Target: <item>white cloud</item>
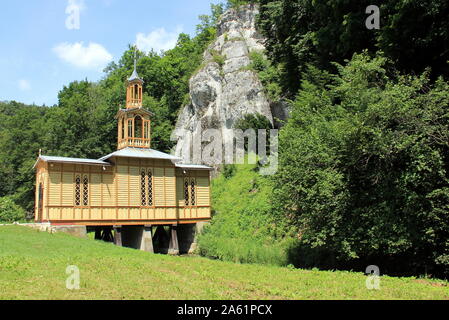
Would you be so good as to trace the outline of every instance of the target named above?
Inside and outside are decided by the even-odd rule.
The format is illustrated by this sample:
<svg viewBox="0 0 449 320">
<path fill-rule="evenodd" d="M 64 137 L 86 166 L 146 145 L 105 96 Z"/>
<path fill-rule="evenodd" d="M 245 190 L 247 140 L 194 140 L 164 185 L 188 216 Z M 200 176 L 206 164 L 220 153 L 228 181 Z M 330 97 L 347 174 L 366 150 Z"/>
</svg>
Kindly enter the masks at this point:
<svg viewBox="0 0 449 320">
<path fill-rule="evenodd" d="M 175 31 L 171 32 L 166 31 L 165 28 L 159 28 L 153 31 L 146 35 L 143 33 L 138 33 L 136 36 L 136 44 L 139 50 L 147 52 L 153 49 L 157 52 L 163 50 L 165 51 L 171 49 L 176 45 L 179 35 L 183 29 L 182 27 L 177 27 Z"/>
<path fill-rule="evenodd" d="M 20 79 L 18 82 L 18 86 L 21 91 L 27 91 L 31 89 L 31 85 L 30 85 L 29 81 L 28 81 L 24 79 Z"/>
<path fill-rule="evenodd" d="M 77 67 L 93 69 L 100 69 L 106 66 L 106 64 L 112 61 L 113 57 L 102 45 L 95 43 L 90 43 L 86 48 L 82 42 L 77 42 L 72 44 L 70 43 L 63 43 L 59 44 L 52 49 L 60 59 L 73 65 Z"/>
</svg>

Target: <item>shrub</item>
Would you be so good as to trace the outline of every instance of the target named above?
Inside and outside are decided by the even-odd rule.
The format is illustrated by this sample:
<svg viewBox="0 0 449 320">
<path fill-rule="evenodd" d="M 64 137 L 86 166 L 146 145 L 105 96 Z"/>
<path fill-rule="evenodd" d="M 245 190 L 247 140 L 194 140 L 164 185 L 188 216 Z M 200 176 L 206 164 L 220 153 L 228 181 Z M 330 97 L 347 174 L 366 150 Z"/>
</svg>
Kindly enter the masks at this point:
<svg viewBox="0 0 449 320">
<path fill-rule="evenodd" d="M 269 98 L 273 101 L 277 101 L 281 99 L 282 91 L 280 84 L 281 81 L 282 67 L 281 65 L 275 66 L 266 58 L 264 54 L 258 51 L 251 51 L 249 56 L 250 57 L 251 64 L 247 67 L 257 73 L 259 79 L 263 85 L 266 92 Z"/>
<path fill-rule="evenodd" d="M 225 62 L 225 57 L 215 50 L 211 50 L 212 60 L 218 64 L 220 68 L 222 68 Z"/>
<path fill-rule="evenodd" d="M 289 121 L 280 133 L 279 172 L 273 179 L 276 202 L 280 210 L 293 219 L 302 237 L 302 252 L 311 251 L 306 256 L 321 265 L 363 270 L 369 263 L 382 266 L 383 272 L 407 274 L 449 274 L 449 174 L 448 170 L 449 156 L 449 84 L 441 79 L 433 83 L 426 76 L 400 76 L 389 78 L 385 67 L 386 61 L 381 55 L 371 59 L 367 54 L 355 55 L 346 66 L 337 65 L 340 74 L 333 76 L 312 67 L 307 73 Z"/>
<path fill-rule="evenodd" d="M 5 223 L 11 223 L 19 221 L 23 221 L 25 218 L 25 211 L 13 201 L 11 197 L 5 196 L 7 197 L 0 197 L 0 222 Z"/>
</svg>

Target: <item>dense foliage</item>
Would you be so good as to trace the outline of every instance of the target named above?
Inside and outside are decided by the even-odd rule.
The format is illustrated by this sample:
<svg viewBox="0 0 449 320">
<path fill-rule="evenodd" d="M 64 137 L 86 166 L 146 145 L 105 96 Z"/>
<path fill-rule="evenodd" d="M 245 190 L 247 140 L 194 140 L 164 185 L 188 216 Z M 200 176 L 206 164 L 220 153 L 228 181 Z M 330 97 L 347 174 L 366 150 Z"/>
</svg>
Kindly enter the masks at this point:
<svg viewBox="0 0 449 320">
<path fill-rule="evenodd" d="M 283 88 L 290 96 L 295 96 L 300 84 L 299 77 L 309 63 L 319 68 L 334 71 L 331 62 L 343 63 L 345 59 L 350 59 L 354 53 L 367 49 L 372 52 L 382 50 L 395 64 L 402 71 L 420 73 L 427 67 L 431 67 L 433 76 L 442 75 L 449 76 L 449 3 L 445 0 L 414 0 L 408 1 L 390 0 L 379 2 L 380 14 L 380 30 L 370 30 L 366 28 L 365 22 L 369 15 L 365 13 L 366 8 L 374 3 L 367 0 L 337 0 L 333 1 L 321 0 L 260 0 L 261 9 L 259 24 L 261 31 L 267 38 L 267 51 L 273 62 L 283 65 L 284 75 L 281 84 Z"/>
<path fill-rule="evenodd" d="M 25 221 L 25 212 L 21 207 L 17 205 L 11 197 L 1 197 L 0 200 L 0 223 L 7 223 L 20 222 Z"/>
<path fill-rule="evenodd" d="M 9 103 L 0 103 L 0 197 L 11 195 L 17 204 L 28 211 L 32 211 L 34 188 L 35 174 L 33 166 L 42 143 L 45 138 L 46 118 L 47 113 L 50 109 L 45 107 L 29 106 L 20 103 L 13 102 Z"/>
<path fill-rule="evenodd" d="M 357 55 L 345 66 L 337 65 L 339 72 L 334 76 L 312 67 L 305 76 L 299 95 L 295 101 L 291 118 L 280 134 L 280 169 L 275 178 L 275 200 L 301 234 L 304 260 L 310 253 L 310 261 L 302 260 L 303 264 L 330 267 L 365 267 L 375 260 L 385 271 L 411 273 L 449 273 L 449 84 L 440 79 L 431 84 L 428 75 L 388 77 L 384 67 L 386 60 L 381 56 L 371 59 L 365 54 Z"/>
</svg>

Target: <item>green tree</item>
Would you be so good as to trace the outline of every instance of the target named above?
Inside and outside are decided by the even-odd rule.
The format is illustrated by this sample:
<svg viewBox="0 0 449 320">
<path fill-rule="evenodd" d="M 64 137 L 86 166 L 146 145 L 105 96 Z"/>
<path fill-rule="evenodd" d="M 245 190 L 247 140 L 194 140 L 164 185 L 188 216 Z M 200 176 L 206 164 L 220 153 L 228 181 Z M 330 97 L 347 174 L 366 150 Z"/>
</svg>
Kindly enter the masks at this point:
<svg viewBox="0 0 449 320">
<path fill-rule="evenodd" d="M 30 213 L 33 209 L 33 194 L 34 174 L 33 165 L 43 144 L 43 137 L 42 132 L 46 130 L 45 119 L 48 111 L 47 107 L 29 106 L 15 102 L 8 103 L 0 103 L 0 113 L 2 114 L 0 128 L 0 196 L 14 195 L 14 200 L 26 210 Z"/>
<path fill-rule="evenodd" d="M 299 88 L 301 74 L 306 71 L 307 64 L 312 64 L 318 68 L 335 72 L 332 61 L 342 63 L 354 54 L 366 49 L 373 53 L 380 49 L 390 58 L 401 71 L 420 73 L 427 67 L 431 67 L 433 79 L 440 75 L 449 76 L 449 21 L 447 17 L 449 13 L 449 3 L 444 0 L 385 1 L 380 7 L 381 30 L 368 30 L 365 25 L 365 21 L 368 16 L 364 11 L 372 2 L 365 0 L 338 0 L 334 1 L 320 0 L 261 0 L 258 27 L 267 38 L 266 45 L 270 59 L 277 65 L 281 65 L 284 72 L 281 83 L 284 93 L 290 97 L 294 96 Z"/>
<path fill-rule="evenodd" d="M 339 267 L 363 269 L 371 260 L 382 266 L 385 272 L 448 274 L 449 200 L 449 177 L 447 165 L 449 161 L 449 84 L 440 78 L 433 86 L 427 73 L 420 76 L 398 76 L 391 78 L 385 68 L 386 59 L 380 56 L 372 59 L 366 54 L 356 55 L 346 66 L 336 65 L 339 74 L 334 76 L 312 67 L 304 77 L 301 90 L 295 102 L 291 118 L 280 134 L 280 169 L 275 178 L 275 198 L 278 206 L 297 227 L 301 237 L 304 258 L 308 253 L 311 260 L 302 262 L 308 266 L 317 265 L 332 268 Z"/>
<path fill-rule="evenodd" d="M 11 197 L 0 197 L 0 222 L 5 223 L 10 223 L 22 221 L 25 219 L 25 211 L 13 201 Z"/>
</svg>

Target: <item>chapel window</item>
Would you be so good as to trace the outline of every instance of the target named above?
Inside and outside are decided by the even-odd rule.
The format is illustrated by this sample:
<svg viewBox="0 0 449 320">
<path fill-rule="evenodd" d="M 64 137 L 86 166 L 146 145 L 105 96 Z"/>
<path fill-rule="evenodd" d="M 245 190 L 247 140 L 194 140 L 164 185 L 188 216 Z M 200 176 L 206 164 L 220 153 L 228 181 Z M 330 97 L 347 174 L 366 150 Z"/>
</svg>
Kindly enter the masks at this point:
<svg viewBox="0 0 449 320">
<path fill-rule="evenodd" d="M 75 206 L 80 206 L 81 202 L 81 179 L 80 175 L 77 175 L 75 178 Z"/>
<path fill-rule="evenodd" d="M 148 172 L 148 204 L 149 206 L 153 206 L 153 179 L 152 172 L 150 169 Z"/>
<path fill-rule="evenodd" d="M 87 175 L 85 175 L 83 179 L 83 204 L 84 206 L 88 206 L 89 204 L 89 179 Z"/>
<path fill-rule="evenodd" d="M 146 206 L 147 202 L 146 201 L 146 175 L 145 170 L 142 170 L 141 173 L 141 204 L 142 206 Z"/>
</svg>

